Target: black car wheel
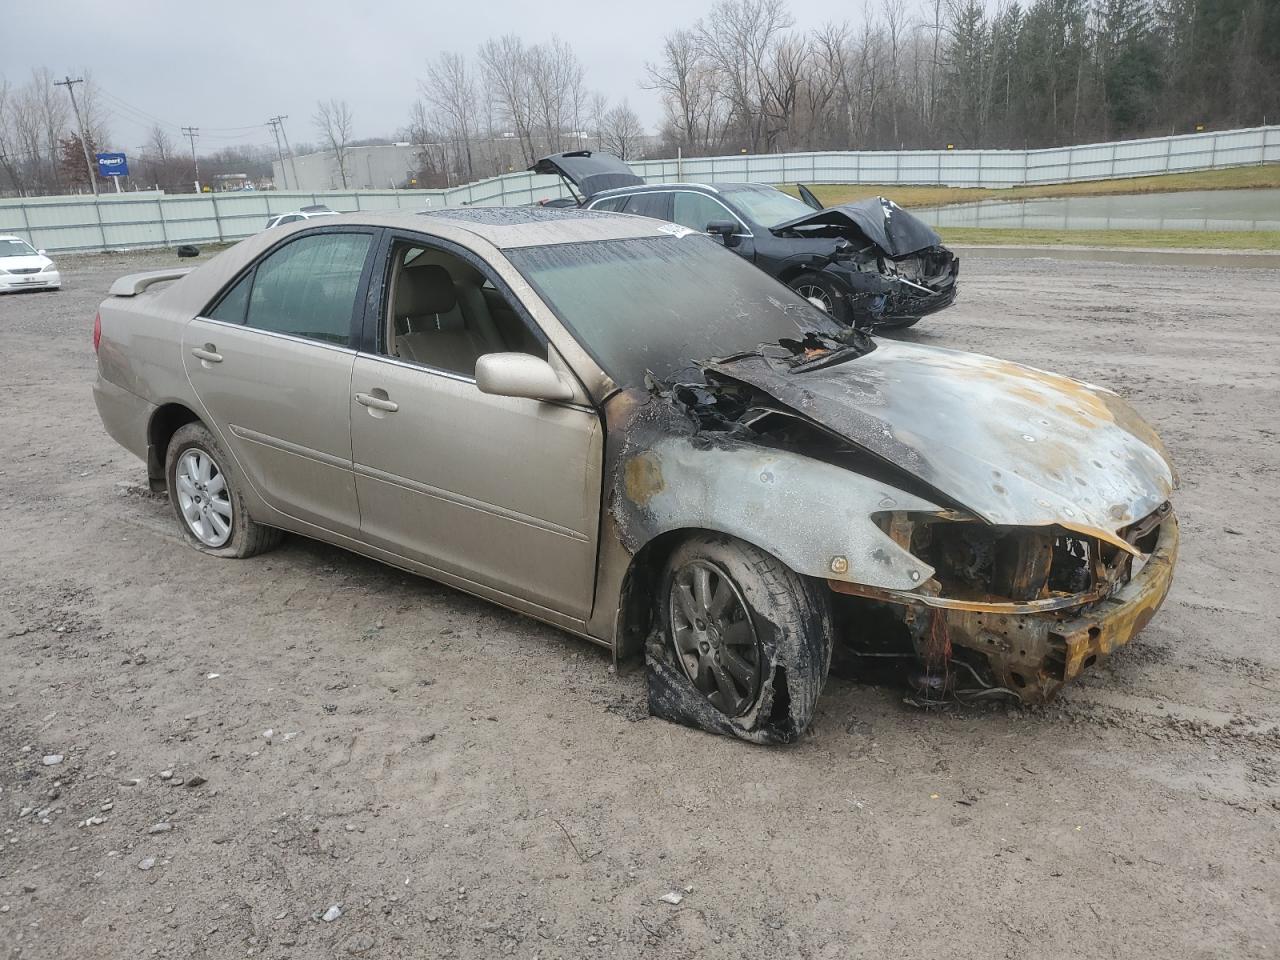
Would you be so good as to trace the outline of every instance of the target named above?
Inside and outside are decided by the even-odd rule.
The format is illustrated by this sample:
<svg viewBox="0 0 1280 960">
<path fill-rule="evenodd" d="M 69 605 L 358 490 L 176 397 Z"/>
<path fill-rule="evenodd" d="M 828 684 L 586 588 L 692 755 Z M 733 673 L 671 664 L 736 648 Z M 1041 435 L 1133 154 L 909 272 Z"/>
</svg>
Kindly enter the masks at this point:
<svg viewBox="0 0 1280 960">
<path fill-rule="evenodd" d="M 818 272 L 806 271 L 791 279 L 788 284 L 798 294 L 822 305 L 828 314 L 844 324 L 851 325 L 853 321 L 852 311 L 845 293 L 836 282 Z"/>
<path fill-rule="evenodd" d="M 792 742 L 809 728 L 830 662 L 832 633 L 829 597 L 824 585 L 796 574 L 778 559 L 746 543 L 727 536 L 703 535 L 684 540 L 669 557 L 658 594 L 658 632 L 648 658 L 651 713 L 683 724 L 762 743 Z"/>
</svg>

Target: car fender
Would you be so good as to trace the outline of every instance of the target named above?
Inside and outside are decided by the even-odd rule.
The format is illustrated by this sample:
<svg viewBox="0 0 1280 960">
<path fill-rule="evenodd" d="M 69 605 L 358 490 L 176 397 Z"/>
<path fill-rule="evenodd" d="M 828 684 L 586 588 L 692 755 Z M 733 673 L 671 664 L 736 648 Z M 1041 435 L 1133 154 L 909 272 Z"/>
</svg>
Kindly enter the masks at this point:
<svg viewBox="0 0 1280 960">
<path fill-rule="evenodd" d="M 679 437 L 662 440 L 624 460 L 616 516 L 636 550 L 652 539 L 680 528 L 706 530 L 730 535 L 764 549 L 801 575 L 901 590 L 913 590 L 929 580 L 934 570 L 902 548 L 877 525 L 872 516 L 887 511 L 940 512 L 941 507 L 883 482 L 798 453 L 736 442 L 698 443 L 697 438 Z"/>
</svg>

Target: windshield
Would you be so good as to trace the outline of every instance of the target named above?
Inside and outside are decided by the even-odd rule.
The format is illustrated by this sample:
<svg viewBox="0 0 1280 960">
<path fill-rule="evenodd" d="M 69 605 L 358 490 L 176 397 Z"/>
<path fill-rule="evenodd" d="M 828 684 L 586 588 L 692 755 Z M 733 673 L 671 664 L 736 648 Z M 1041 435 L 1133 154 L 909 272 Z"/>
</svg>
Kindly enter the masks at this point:
<svg viewBox="0 0 1280 960">
<path fill-rule="evenodd" d="M 752 184 L 745 184 L 740 186 L 722 187 L 722 191 L 730 201 L 742 209 L 749 219 L 768 227 L 814 212 L 812 208 L 800 200 L 772 187 Z"/>
<path fill-rule="evenodd" d="M 15 238 L 8 238 L 4 239 L 0 239 L 0 258 L 22 257 L 36 255 L 36 250 L 23 240 Z"/>
<path fill-rule="evenodd" d="M 693 361 L 724 357 L 813 331 L 838 337 L 845 329 L 816 307 L 713 239 L 697 234 L 563 244 L 506 250 L 506 255 L 603 369 L 621 386 L 642 386 L 647 371 L 662 379 L 674 379 L 683 371 L 697 370 Z"/>
</svg>

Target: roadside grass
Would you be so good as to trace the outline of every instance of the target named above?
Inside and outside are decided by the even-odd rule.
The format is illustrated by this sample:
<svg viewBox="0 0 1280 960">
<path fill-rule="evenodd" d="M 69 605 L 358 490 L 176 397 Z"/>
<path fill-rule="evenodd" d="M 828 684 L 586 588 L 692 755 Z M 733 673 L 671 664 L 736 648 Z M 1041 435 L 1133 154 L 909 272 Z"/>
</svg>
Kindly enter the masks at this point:
<svg viewBox="0 0 1280 960">
<path fill-rule="evenodd" d="M 1069 230 L 1001 228 L 940 228 L 939 232 L 948 245 L 1027 245 L 1144 248 L 1170 248 L 1280 251 L 1280 231 L 1096 230 Z"/>
<path fill-rule="evenodd" d="M 834 205 L 876 196 L 888 196 L 903 207 L 937 206 L 985 200 L 1008 200 L 1213 190 L 1264 188 L 1280 188 L 1280 162 L 1224 169 L 1082 182 L 1001 188 L 968 188 L 941 186 L 873 184 L 806 184 L 824 205 Z M 793 195 L 797 194 L 793 184 L 781 188 Z"/>
</svg>

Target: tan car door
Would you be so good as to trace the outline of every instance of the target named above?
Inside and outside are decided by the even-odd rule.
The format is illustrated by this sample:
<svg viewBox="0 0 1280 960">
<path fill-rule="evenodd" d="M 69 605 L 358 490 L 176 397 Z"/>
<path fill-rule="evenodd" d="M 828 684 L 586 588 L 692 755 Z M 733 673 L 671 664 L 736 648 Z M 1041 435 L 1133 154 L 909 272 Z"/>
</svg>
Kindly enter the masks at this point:
<svg viewBox="0 0 1280 960">
<path fill-rule="evenodd" d="M 188 378 L 211 423 L 263 500 L 285 514 L 334 532 L 358 535 L 359 517 L 350 447 L 350 388 L 353 363 L 352 330 L 363 307 L 365 268 L 373 246 L 374 232 L 346 230 L 305 234 L 270 252 L 226 291 L 208 314 L 191 320 L 183 332 L 183 356 Z"/>
<path fill-rule="evenodd" d="M 413 360 L 391 355 L 384 336 L 373 350 L 355 357 L 350 403 L 352 450 L 364 540 L 486 589 L 577 620 L 586 620 L 592 604 L 599 511 L 603 429 L 591 406 L 486 395 L 475 386 L 473 355 L 460 363 L 457 350 L 432 351 L 429 336 Z M 519 340 L 528 353 L 550 349 L 513 332 L 509 324 L 532 322 L 482 276 L 476 264 L 469 267 L 439 258 L 470 286 L 451 304 L 438 304 L 437 327 L 474 322 L 476 309 L 494 317 L 481 303 L 485 296 L 497 303 L 508 341 Z M 479 340 L 473 353 L 492 352 Z"/>
</svg>

